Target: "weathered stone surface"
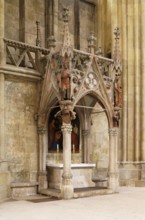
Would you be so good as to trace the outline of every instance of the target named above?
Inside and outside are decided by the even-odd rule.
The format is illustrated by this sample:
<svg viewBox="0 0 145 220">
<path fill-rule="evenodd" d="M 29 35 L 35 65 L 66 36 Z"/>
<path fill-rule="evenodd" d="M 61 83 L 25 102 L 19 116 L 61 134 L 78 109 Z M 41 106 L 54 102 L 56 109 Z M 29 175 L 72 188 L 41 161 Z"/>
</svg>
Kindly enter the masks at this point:
<svg viewBox="0 0 145 220">
<path fill-rule="evenodd" d="M 6 105 L 5 124 L 5 131 L 7 138 L 5 139 L 6 151 L 6 157 L 9 162 L 9 170 L 11 174 L 11 182 L 27 182 L 36 181 L 37 171 L 37 155 L 38 139 L 37 134 L 36 123 L 34 119 L 34 115 L 36 111 L 37 103 L 37 86 L 35 83 L 25 82 L 5 81 L 5 101 Z"/>
</svg>

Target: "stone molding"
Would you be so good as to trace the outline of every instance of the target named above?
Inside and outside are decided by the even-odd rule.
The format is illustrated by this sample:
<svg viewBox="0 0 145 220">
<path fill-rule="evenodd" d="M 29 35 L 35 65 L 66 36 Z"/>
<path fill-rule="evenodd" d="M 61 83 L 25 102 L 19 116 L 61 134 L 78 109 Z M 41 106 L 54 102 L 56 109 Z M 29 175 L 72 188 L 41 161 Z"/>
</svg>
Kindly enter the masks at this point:
<svg viewBox="0 0 145 220">
<path fill-rule="evenodd" d="M 65 133 L 71 133 L 72 131 L 72 125 L 70 124 L 63 124 L 61 128 L 62 132 Z"/>
</svg>

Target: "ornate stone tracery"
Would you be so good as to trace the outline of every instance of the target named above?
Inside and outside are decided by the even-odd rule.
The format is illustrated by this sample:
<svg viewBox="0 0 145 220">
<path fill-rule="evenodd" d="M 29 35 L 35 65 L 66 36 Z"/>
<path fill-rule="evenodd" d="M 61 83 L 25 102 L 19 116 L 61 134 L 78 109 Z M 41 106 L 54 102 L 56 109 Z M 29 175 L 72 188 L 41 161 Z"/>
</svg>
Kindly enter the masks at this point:
<svg viewBox="0 0 145 220">
<path fill-rule="evenodd" d="M 68 25 L 68 9 L 64 9 L 63 13 L 64 29 L 64 40 L 62 48 L 57 52 L 55 53 L 54 44 L 52 50 L 50 47 L 50 52 L 43 84 L 42 87 L 42 93 L 40 103 L 38 122 L 38 125 L 42 114 L 47 114 L 48 106 L 51 106 L 52 101 L 50 101 L 52 94 L 54 94 L 59 104 L 60 110 L 56 115 L 61 116 L 62 124 L 61 131 L 63 134 L 63 161 L 64 167 L 63 171 L 62 194 L 64 198 L 72 198 L 73 196 L 72 178 L 70 165 L 71 161 L 71 134 L 70 132 L 72 128 L 71 121 L 76 118 L 74 109 L 79 101 L 89 94 L 94 96 L 103 107 L 108 119 L 109 128 L 111 129 L 119 126 L 121 102 L 121 86 L 120 82 L 121 72 L 121 66 L 119 50 L 119 33 L 117 28 L 115 31 L 115 38 L 116 42 L 114 56 L 114 60 L 103 57 L 101 53 L 95 54 L 95 39 L 94 34 L 91 34 L 88 40 L 89 53 L 77 50 L 72 47 L 70 40 Z M 110 168 L 110 173 L 113 173 L 110 178 L 109 187 L 116 189 L 116 179 L 115 175 L 116 171 L 111 163 Z M 85 121 L 83 130 L 89 130 L 89 120 L 87 110 L 84 109 Z M 110 138 L 110 144 L 112 148 L 114 152 L 116 142 L 111 135 Z M 84 138 L 85 151 L 87 152 L 87 134 Z M 115 164 L 115 154 L 110 151 L 110 158 L 113 158 Z M 46 125 L 45 121 L 44 127 Z M 88 159 L 86 159 L 87 163 Z"/>
</svg>

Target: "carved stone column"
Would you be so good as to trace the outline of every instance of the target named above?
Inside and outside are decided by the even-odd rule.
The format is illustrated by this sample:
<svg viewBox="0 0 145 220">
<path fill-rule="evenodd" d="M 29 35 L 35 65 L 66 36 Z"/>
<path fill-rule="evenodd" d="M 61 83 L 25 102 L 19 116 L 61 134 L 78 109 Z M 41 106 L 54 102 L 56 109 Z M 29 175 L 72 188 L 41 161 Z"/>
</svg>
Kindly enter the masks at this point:
<svg viewBox="0 0 145 220">
<path fill-rule="evenodd" d="M 47 178 L 46 165 L 46 146 L 45 135 L 46 129 L 42 127 L 39 127 L 38 130 L 39 139 L 38 156 L 38 163 L 39 169 L 38 173 L 39 189 L 46 189 L 48 186 Z"/>
<path fill-rule="evenodd" d="M 62 197 L 65 199 L 69 199 L 73 198 L 73 186 L 72 181 L 71 164 L 71 134 L 72 128 L 71 124 L 66 124 L 64 123 L 61 128 L 63 135 L 63 168 L 62 183 L 62 187 L 61 191 L 62 193 Z"/>
<path fill-rule="evenodd" d="M 123 70 L 122 75 L 123 79 L 122 83 L 123 87 L 123 101 L 122 118 L 122 141 L 121 139 L 122 145 L 122 158 L 121 156 L 122 161 L 126 161 L 127 159 L 127 143 L 128 129 L 127 131 L 128 123 L 128 112 L 127 105 L 128 107 L 127 98 L 127 81 L 128 83 L 127 76 L 128 72 L 127 67 L 127 37 L 126 39 L 127 33 L 127 11 L 126 0 L 122 0 L 122 17 L 121 15 L 122 20 L 122 24 L 123 24 L 121 28 L 122 28 L 122 52 Z"/>
<path fill-rule="evenodd" d="M 5 149 L 4 144 L 5 144 L 4 141 L 4 75 L 1 71 L 0 73 L 0 159 L 4 159 L 4 154 Z M 4 42 L 3 40 L 4 36 L 4 0 L 0 0 L 0 66 L 5 64 L 5 59 Z"/>
<path fill-rule="evenodd" d="M 145 93 L 144 95 L 145 87 L 145 21 L 145 1 L 143 0 L 141 0 L 141 33 L 142 31 L 141 38 L 141 63 L 142 67 L 141 84 L 141 124 L 142 122 L 141 127 L 141 156 L 142 156 L 141 160 L 145 161 Z"/>
<path fill-rule="evenodd" d="M 4 108 L 5 110 L 4 105 L 4 74 L 0 73 L 0 160 L 3 160 L 5 156 L 5 140 L 4 136 L 5 138 L 4 123 Z"/>
<path fill-rule="evenodd" d="M 88 138 L 89 130 L 88 129 L 84 129 L 82 130 L 83 142 L 83 161 L 84 163 L 88 163 L 89 162 L 89 158 L 88 145 Z"/>
<path fill-rule="evenodd" d="M 3 38 L 4 38 L 4 0 L 0 0 L 0 65 L 4 65 L 5 63 L 5 50 Z"/>
<path fill-rule="evenodd" d="M 113 190 L 113 192 L 117 192 L 118 190 L 119 182 L 118 177 L 119 179 L 118 175 L 118 171 L 117 156 L 118 140 L 118 128 L 116 127 L 109 130 L 109 146 L 110 144 L 109 149 L 109 178 L 108 182 L 109 188 Z"/>
</svg>

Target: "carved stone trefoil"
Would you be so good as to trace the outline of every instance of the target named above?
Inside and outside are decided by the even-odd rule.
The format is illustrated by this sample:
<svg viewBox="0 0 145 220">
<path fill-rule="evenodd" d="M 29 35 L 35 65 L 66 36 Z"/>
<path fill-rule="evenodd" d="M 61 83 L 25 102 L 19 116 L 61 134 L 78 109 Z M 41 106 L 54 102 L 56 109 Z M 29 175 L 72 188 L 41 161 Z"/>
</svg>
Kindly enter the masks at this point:
<svg viewBox="0 0 145 220">
<path fill-rule="evenodd" d="M 87 78 L 85 80 L 85 85 L 87 89 L 96 89 L 98 85 L 98 84 L 93 72 L 89 72 L 91 73 L 88 73 Z"/>
</svg>

